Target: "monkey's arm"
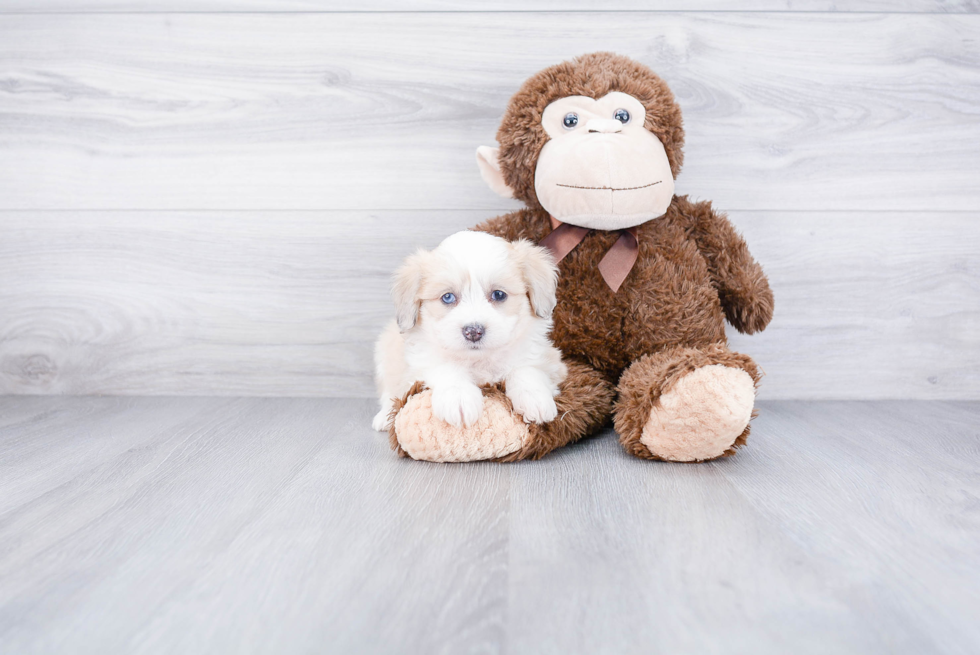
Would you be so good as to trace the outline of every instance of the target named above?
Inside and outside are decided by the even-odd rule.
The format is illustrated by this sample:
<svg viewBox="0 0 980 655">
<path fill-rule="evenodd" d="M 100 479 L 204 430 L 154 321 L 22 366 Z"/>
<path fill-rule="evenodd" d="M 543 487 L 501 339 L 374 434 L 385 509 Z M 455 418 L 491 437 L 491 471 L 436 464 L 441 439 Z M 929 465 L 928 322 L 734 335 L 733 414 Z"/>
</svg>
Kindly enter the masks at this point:
<svg viewBox="0 0 980 655">
<path fill-rule="evenodd" d="M 741 333 L 750 334 L 761 331 L 768 325 L 772 317 L 774 305 L 773 295 L 766 276 L 761 267 L 752 257 L 745 242 L 724 214 L 714 211 L 709 202 L 689 203 L 683 212 L 689 216 L 692 236 L 707 263 L 713 284 L 718 291 L 724 313 L 729 323 Z"/>
</svg>

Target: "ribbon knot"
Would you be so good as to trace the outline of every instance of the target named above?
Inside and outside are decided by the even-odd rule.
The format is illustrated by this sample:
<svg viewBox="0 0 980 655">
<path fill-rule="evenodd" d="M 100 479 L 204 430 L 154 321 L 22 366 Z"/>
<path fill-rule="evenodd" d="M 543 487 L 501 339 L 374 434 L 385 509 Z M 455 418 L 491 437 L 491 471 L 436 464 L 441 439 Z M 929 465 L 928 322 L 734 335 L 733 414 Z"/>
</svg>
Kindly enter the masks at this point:
<svg viewBox="0 0 980 655">
<path fill-rule="evenodd" d="M 636 226 L 621 231 L 618 239 L 606 253 L 598 265 L 599 272 L 612 291 L 616 293 L 631 270 L 638 256 L 638 239 Z M 560 223 L 555 229 L 538 243 L 549 250 L 555 258 L 559 262 L 580 244 L 592 229 Z"/>
</svg>

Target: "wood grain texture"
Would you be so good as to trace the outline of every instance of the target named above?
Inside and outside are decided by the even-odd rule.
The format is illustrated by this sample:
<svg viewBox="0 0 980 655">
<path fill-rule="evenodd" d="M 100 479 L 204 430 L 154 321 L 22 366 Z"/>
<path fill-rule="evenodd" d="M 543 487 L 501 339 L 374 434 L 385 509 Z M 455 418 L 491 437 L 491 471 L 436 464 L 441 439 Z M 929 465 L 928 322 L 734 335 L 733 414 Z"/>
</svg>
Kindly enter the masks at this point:
<svg viewBox="0 0 980 655">
<path fill-rule="evenodd" d="M 980 601 L 973 585 L 979 576 L 980 550 L 973 536 L 980 526 L 969 502 L 978 489 L 977 406 L 933 403 L 764 403 L 748 446 L 733 459 L 707 465 L 668 464 L 651 471 L 649 463 L 628 458 L 613 441 L 595 440 L 563 454 L 562 465 L 517 468 L 511 483 L 512 567 L 516 559 L 526 565 L 511 572 L 510 644 L 516 652 L 639 652 L 643 652 L 968 653 L 980 646 L 980 630 L 973 619 Z"/>
<path fill-rule="evenodd" d="M 3 398 L 0 406 L 0 653 L 215 653 L 219 652 L 498 653 L 752 652 L 757 653 L 973 653 L 979 646 L 980 527 L 972 500 L 980 493 L 980 404 L 942 402 L 764 402 L 748 447 L 731 460 L 699 465 L 653 463 L 628 457 L 609 433 L 534 461 L 510 465 L 438 465 L 398 459 L 368 424 L 374 408 L 368 401 L 336 399 Z"/>
<path fill-rule="evenodd" d="M 937 13 L 978 13 L 980 5 L 976 0 L 906 0 L 899 4 L 885 0 L 853 0 L 843 3 L 832 0 L 744 0 L 736 4 L 722 0 L 693 0 L 688 2 L 661 0 L 618 0 L 614 2 L 598 0 L 483 0 L 477 3 L 460 0 L 362 0 L 358 2 L 347 0 L 50 0 L 0 0 L 0 13 L 179 13 L 246 12 L 475 12 L 607 11 L 761 11 L 820 12 Z"/>
<path fill-rule="evenodd" d="M 677 188 L 740 210 L 975 210 L 980 202 L 980 120 L 980 50 L 976 46 L 980 15 L 784 13 L 491 13 L 378 14 L 0 15 L 0 209 L 501 209 L 510 207 L 482 186 L 474 162 L 474 147 L 491 142 L 509 96 L 535 70 L 579 53 L 611 48 L 650 64 L 671 84 L 685 113 L 688 133 L 687 163 Z"/>
<path fill-rule="evenodd" d="M 387 293 L 389 275 L 403 258 L 419 246 L 433 247 L 446 235 L 486 219 L 486 212 L 179 212 L 0 212 L 0 349 L 0 394 L 129 394 L 321 396 L 372 395 L 372 342 L 393 311 Z M 733 347 L 754 356 L 766 372 L 761 398 L 980 398 L 980 214 L 735 212 L 731 217 L 770 276 L 776 299 L 776 316 L 766 332 L 748 338 L 731 332 Z"/>
<path fill-rule="evenodd" d="M 2 479 L 4 505 L 0 518 L 0 652 L 299 652 L 327 644 L 329 652 L 460 652 L 456 645 L 500 642 L 505 594 L 507 486 L 503 468 L 408 467 L 388 452 L 383 440 L 371 438 L 359 419 L 369 409 L 366 403 L 244 400 L 174 400 L 72 399 L 53 405 L 26 398 L 35 415 L 3 428 L 0 456 L 8 473 Z M 80 454 L 56 469 L 49 466 L 65 448 Z M 440 581 L 428 574 L 451 562 Z M 469 491 L 463 504 L 448 490 Z M 439 650 L 427 650 L 422 644 L 441 644 Z"/>
<path fill-rule="evenodd" d="M 373 393 L 371 351 L 380 327 L 394 314 L 387 291 L 390 273 L 415 247 L 436 245 L 443 237 L 479 221 L 475 212 L 351 212 L 143 213 L 1 213 L 0 277 L 18 282 L 0 287 L 0 365 L 3 393 L 78 393 L 300 395 L 366 395 Z"/>
</svg>

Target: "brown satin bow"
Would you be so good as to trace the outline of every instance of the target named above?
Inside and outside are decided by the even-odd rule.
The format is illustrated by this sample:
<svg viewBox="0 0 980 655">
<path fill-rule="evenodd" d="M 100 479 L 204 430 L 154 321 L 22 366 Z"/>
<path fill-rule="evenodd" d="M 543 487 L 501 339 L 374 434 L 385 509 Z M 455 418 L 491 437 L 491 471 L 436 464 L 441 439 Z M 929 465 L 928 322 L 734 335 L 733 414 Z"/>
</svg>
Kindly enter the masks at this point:
<svg viewBox="0 0 980 655">
<path fill-rule="evenodd" d="M 606 253 L 598 265 L 599 272 L 612 291 L 616 293 L 631 270 L 638 256 L 638 239 L 636 226 L 621 231 L 619 238 Z M 548 249 L 559 262 L 581 243 L 591 229 L 558 222 L 552 218 L 553 224 L 558 223 L 557 227 L 540 241 L 538 244 Z"/>
</svg>

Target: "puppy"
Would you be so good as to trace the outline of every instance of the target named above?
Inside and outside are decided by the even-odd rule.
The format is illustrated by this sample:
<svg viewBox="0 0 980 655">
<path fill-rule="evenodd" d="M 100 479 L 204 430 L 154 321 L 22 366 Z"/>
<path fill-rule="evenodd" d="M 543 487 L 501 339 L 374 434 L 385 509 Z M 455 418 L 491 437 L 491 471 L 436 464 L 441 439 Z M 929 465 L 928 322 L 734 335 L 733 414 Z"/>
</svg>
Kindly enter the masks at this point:
<svg viewBox="0 0 980 655">
<path fill-rule="evenodd" d="M 375 349 L 376 376 L 381 406 L 372 423 L 375 430 L 387 430 L 394 398 L 404 396 L 416 381 L 422 381 L 432 390 L 432 408 L 435 416 L 456 427 L 472 425 L 481 415 L 484 401 L 480 386 L 504 381 L 507 395 L 526 422 L 545 423 L 558 416 L 554 398 L 567 372 L 559 351 L 550 343 L 551 316 L 556 304 L 557 266 L 548 251 L 523 240 L 514 243 L 481 232 L 465 231 L 449 236 L 434 251 L 420 251 L 409 257 L 393 278 L 392 296 L 396 306 L 396 319 L 383 330 Z"/>
</svg>

